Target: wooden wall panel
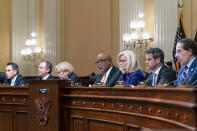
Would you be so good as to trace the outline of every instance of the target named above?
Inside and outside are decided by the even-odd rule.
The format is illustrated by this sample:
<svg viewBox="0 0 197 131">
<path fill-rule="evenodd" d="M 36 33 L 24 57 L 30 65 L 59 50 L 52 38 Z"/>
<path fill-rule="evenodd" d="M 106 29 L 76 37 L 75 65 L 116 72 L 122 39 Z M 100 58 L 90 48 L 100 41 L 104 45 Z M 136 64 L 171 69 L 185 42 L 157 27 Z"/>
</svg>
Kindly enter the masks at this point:
<svg viewBox="0 0 197 131">
<path fill-rule="evenodd" d="M 16 122 L 15 128 L 16 126 L 16 131 L 27 131 L 28 129 L 28 116 L 27 112 L 16 112 L 16 116 L 15 114 L 16 118 L 15 121 L 16 119 L 15 124 Z"/>
<path fill-rule="evenodd" d="M 104 120 L 95 120 L 97 119 L 93 120 L 94 119 L 88 121 L 89 125 L 88 123 L 89 127 L 89 131 L 123 131 L 123 126 L 119 124 L 112 122 Z"/>
<path fill-rule="evenodd" d="M 72 125 L 71 123 L 72 127 L 71 125 L 71 131 L 84 131 L 85 129 L 84 124 L 85 126 L 84 122 L 84 118 L 76 117 L 71 117 Z"/>
<path fill-rule="evenodd" d="M 5 131 L 12 131 L 12 112 L 10 111 L 5 111 L 1 110 L 0 113 L 0 119 L 1 117 L 0 122 L 0 130 Z"/>
</svg>

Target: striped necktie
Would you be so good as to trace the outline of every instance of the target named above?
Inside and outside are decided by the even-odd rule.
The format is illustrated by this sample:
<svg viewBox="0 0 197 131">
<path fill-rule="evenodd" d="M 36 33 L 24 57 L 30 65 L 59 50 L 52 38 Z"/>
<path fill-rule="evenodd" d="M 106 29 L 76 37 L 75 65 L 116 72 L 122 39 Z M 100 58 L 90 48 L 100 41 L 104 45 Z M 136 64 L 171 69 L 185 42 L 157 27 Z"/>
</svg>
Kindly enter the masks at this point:
<svg viewBox="0 0 197 131">
<path fill-rule="evenodd" d="M 186 80 L 186 76 L 188 71 L 188 67 L 186 65 L 184 71 L 182 75 L 182 80 L 185 81 Z"/>
</svg>

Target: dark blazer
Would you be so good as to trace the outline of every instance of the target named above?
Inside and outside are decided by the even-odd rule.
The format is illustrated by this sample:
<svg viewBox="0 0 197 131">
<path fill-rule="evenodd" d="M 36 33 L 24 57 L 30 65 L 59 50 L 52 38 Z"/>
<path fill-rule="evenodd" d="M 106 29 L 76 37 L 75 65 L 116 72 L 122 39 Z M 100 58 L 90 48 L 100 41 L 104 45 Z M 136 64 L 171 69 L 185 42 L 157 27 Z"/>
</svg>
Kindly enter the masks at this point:
<svg viewBox="0 0 197 131">
<path fill-rule="evenodd" d="M 173 81 L 176 80 L 176 72 L 168 67 L 164 65 L 161 67 L 161 68 L 157 77 L 157 85 L 172 84 L 173 84 Z M 150 73 L 146 80 L 145 85 L 150 86 L 152 86 L 152 73 Z"/>
<path fill-rule="evenodd" d="M 7 84 L 7 80 L 6 73 L 4 72 L 0 72 L 0 83 L 3 84 Z"/>
<path fill-rule="evenodd" d="M 121 72 L 117 67 L 113 66 L 107 78 L 106 82 L 104 86 L 110 86 L 111 87 L 115 85 L 117 80 L 118 80 L 121 74 Z M 96 76 L 96 80 L 95 83 L 101 82 L 101 80 L 104 74 L 102 73 Z"/>
<path fill-rule="evenodd" d="M 24 86 L 26 84 L 26 80 L 25 79 L 22 75 L 18 74 L 16 79 L 15 82 L 14 86 Z M 8 79 L 7 82 L 8 85 L 12 84 L 11 83 L 11 79 Z"/>
<path fill-rule="evenodd" d="M 70 78 L 72 82 L 76 83 L 80 83 L 80 79 L 74 72 L 72 73 L 68 76 L 69 80 Z"/>
<path fill-rule="evenodd" d="M 195 58 L 195 59 L 191 65 L 189 69 L 187 75 L 186 73 L 186 78 L 183 82 L 182 77 L 182 75 L 184 71 L 185 66 L 182 66 L 178 73 L 177 77 L 177 81 L 173 84 L 176 86 L 180 85 L 181 84 L 181 80 L 184 85 L 188 80 L 189 84 L 190 84 L 194 86 L 197 86 L 197 58 Z"/>
<path fill-rule="evenodd" d="M 121 74 L 121 75 L 118 81 L 124 81 L 126 87 L 127 86 L 133 85 L 133 86 L 137 85 L 139 81 L 143 81 L 144 80 L 144 76 L 142 72 L 140 71 L 142 70 L 135 70 L 137 71 L 127 74 Z"/>
<path fill-rule="evenodd" d="M 53 76 L 51 75 L 50 74 L 46 80 L 52 80 L 57 79 Z M 42 80 L 42 78 L 43 77 L 40 76 L 36 77 L 36 80 Z"/>
</svg>

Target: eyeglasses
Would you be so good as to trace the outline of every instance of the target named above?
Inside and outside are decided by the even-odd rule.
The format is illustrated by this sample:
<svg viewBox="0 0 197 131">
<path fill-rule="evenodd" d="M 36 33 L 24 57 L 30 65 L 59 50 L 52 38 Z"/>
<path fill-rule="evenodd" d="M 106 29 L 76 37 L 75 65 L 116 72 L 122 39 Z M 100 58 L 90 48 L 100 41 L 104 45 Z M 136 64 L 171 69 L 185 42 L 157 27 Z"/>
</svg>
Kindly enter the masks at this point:
<svg viewBox="0 0 197 131">
<path fill-rule="evenodd" d="M 123 63 L 127 61 L 125 60 L 119 60 L 119 63 Z"/>
<path fill-rule="evenodd" d="M 101 59 L 97 61 L 96 60 L 95 64 L 104 63 L 108 60 L 110 59 Z"/>
</svg>

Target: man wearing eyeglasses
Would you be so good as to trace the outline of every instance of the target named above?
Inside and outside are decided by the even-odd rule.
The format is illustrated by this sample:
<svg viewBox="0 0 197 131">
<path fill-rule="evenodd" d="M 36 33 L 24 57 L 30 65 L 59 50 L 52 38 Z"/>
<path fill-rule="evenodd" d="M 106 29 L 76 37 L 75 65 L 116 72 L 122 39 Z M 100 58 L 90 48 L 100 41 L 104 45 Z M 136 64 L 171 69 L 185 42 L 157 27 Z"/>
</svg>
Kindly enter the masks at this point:
<svg viewBox="0 0 197 131">
<path fill-rule="evenodd" d="M 176 46 L 176 57 L 182 66 L 178 73 L 177 80 L 174 84 L 175 86 L 179 86 L 179 85 L 188 83 L 189 84 L 193 86 L 197 86 L 197 44 L 194 40 L 188 39 L 181 39 Z"/>
<path fill-rule="evenodd" d="M 117 67 L 113 66 L 112 60 L 110 56 L 107 54 L 103 53 L 99 53 L 97 57 L 96 66 L 97 64 L 98 69 L 101 74 L 97 75 L 95 83 L 102 83 L 103 86 L 109 86 L 111 87 L 115 85 L 117 80 L 119 79 L 121 72 Z"/>
</svg>

